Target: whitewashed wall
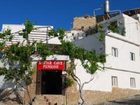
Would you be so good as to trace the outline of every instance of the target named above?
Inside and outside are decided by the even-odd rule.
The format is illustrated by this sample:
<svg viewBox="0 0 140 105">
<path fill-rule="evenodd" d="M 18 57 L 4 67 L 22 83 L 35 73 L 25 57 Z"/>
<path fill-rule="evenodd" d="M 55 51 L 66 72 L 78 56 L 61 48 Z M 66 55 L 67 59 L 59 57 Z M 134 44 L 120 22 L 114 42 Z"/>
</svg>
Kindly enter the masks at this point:
<svg viewBox="0 0 140 105">
<path fill-rule="evenodd" d="M 118 71 L 110 69 L 106 69 L 108 68 L 105 69 L 101 71 L 99 71 L 93 75 L 94 77 L 93 81 L 92 81 L 89 83 L 85 85 L 83 89 L 86 90 L 104 91 L 112 91 L 112 84 L 111 77 L 113 76 L 117 76 L 118 78 L 118 86 L 119 88 L 128 89 L 140 89 L 140 78 L 139 80 L 140 74 L 132 73 L 128 72 Z M 81 64 L 79 60 L 76 60 L 77 65 L 76 68 L 75 74 L 79 77 L 82 82 L 83 83 L 91 79 L 92 77 L 92 75 L 88 74 L 85 69 L 81 66 Z M 136 88 L 134 88 L 130 87 L 130 78 L 133 77 L 134 77 L 136 82 Z"/>
<path fill-rule="evenodd" d="M 104 44 L 104 42 L 100 42 L 97 35 L 89 35 L 89 36 L 82 38 L 84 39 L 77 40 L 74 42 L 76 45 L 87 50 L 94 51 L 95 50 L 97 52 L 104 52 L 104 47 L 105 49 Z"/>
<path fill-rule="evenodd" d="M 84 90 L 88 90 L 107 91 L 111 91 L 112 89 L 112 84 L 111 77 L 113 76 L 117 76 L 118 80 L 118 86 L 119 88 L 130 89 L 140 89 L 140 49 L 139 45 L 140 41 L 140 31 L 139 26 L 140 26 L 137 20 L 134 19 L 125 15 L 119 15 L 117 16 L 112 18 L 102 23 L 107 23 L 110 21 L 120 21 L 118 22 L 122 24 L 122 26 L 125 26 L 125 30 L 126 32 L 125 36 L 123 36 L 119 34 L 110 32 L 108 33 L 107 34 L 105 38 L 105 46 L 103 46 L 93 35 L 86 37 L 83 39 L 76 41 L 75 44 L 88 50 L 93 50 L 100 51 L 99 48 L 100 50 L 102 45 L 103 49 L 105 49 L 106 59 L 105 68 L 103 71 L 99 71 L 94 75 L 95 79 L 91 82 L 89 84 L 85 85 Z M 89 80 L 91 76 L 85 72 L 87 71 L 81 66 L 79 64 L 76 68 L 76 75 L 80 78 L 82 82 Z M 135 78 L 136 84 L 136 88 L 134 88 L 130 87 L 130 79 L 131 77 Z M 113 57 L 112 54 L 112 47 L 118 48 L 118 57 Z M 135 61 L 131 61 L 130 56 L 130 52 L 136 53 L 135 54 Z M 132 23 L 132 25 L 128 24 L 131 23 Z"/>
<path fill-rule="evenodd" d="M 65 33 L 64 40 L 67 41 L 72 41 L 82 39 L 84 36 L 85 38 L 85 32 L 84 32 L 80 30 L 73 30 L 69 31 L 66 31 Z"/>
<path fill-rule="evenodd" d="M 24 25 L 18 24 L 3 24 L 2 27 L 2 31 L 7 30 L 5 29 L 10 29 L 12 33 L 14 33 L 20 31 L 25 28 Z"/>
<path fill-rule="evenodd" d="M 112 34 L 113 35 L 114 35 L 119 38 L 129 41 L 135 43 L 140 44 L 140 23 L 138 19 L 134 19 L 133 17 L 128 16 L 124 14 L 119 14 L 121 15 L 118 15 L 109 19 L 110 20 L 106 20 L 100 23 L 101 24 L 103 25 L 105 31 L 106 29 L 107 31 L 107 27 L 110 22 L 117 21 L 117 23 L 119 27 L 119 29 L 125 28 L 124 29 L 125 33 L 124 37 L 123 35 L 120 35 L 116 33 Z"/>
<path fill-rule="evenodd" d="M 125 22 L 124 21 L 126 32 L 126 38 L 125 39 L 133 42 L 136 43 L 140 44 L 140 22 L 137 20 L 133 18 L 126 15 L 123 15 L 124 20 Z"/>
<path fill-rule="evenodd" d="M 99 71 L 93 75 L 90 74 L 86 72 L 86 70 L 81 66 L 81 62 L 79 60 L 75 60 L 75 64 L 77 65 L 76 68 L 75 73 L 77 77 L 78 75 L 78 77 L 81 81 L 83 83 L 88 81 L 92 78 L 94 77 L 93 81 L 90 82 L 84 86 L 83 90 L 90 90 L 105 91 L 111 91 L 112 87 L 111 86 L 111 79 L 109 75 L 111 75 L 106 72 L 107 71 Z M 77 87 L 78 89 L 78 86 Z"/>
<path fill-rule="evenodd" d="M 117 76 L 118 78 L 118 87 L 120 88 L 139 89 L 140 89 L 140 69 L 140 46 L 139 48 L 140 40 L 140 26 L 137 20 L 128 16 L 122 14 L 107 20 L 108 22 L 103 22 L 108 24 L 109 21 L 118 20 L 121 25 L 122 23 L 122 26 L 125 26 L 125 30 L 126 32 L 125 36 L 120 35 L 115 33 L 108 33 L 105 39 L 104 45 L 103 43 L 98 41 L 97 35 L 90 35 L 81 39 L 77 40 L 74 42 L 76 45 L 86 49 L 87 50 L 93 51 L 95 50 L 98 52 L 105 52 L 107 55 L 105 66 L 106 68 L 102 71 L 98 71 L 94 76 L 94 80 L 88 84 L 86 86 L 85 84 L 84 90 L 88 90 L 107 91 L 111 91 L 112 89 L 112 85 L 111 76 Z M 87 81 L 91 78 L 91 75 L 87 73 L 85 69 L 83 68 L 78 60 L 74 61 L 77 65 L 75 72 L 76 75 L 80 78 L 82 82 Z M 118 57 L 113 57 L 111 53 L 112 53 L 111 50 L 112 47 L 118 48 Z M 130 78 L 133 77 L 134 77 L 136 81 L 136 88 L 131 88 L 130 85 Z M 131 61 L 130 58 L 130 52 L 136 53 L 135 54 L 135 61 Z M 0 87 L 2 83 L 1 81 L 2 77 L 0 77 Z"/>
<path fill-rule="evenodd" d="M 130 43 L 126 42 L 125 42 L 121 40 L 116 39 L 109 36 L 106 36 L 106 41 L 105 41 L 106 43 L 105 44 L 107 57 L 106 55 L 106 62 L 105 66 L 107 67 L 119 69 L 130 71 L 136 72 L 140 72 L 140 47 Z M 114 47 L 118 49 L 118 57 L 116 57 L 112 56 L 112 47 Z M 132 61 L 130 58 L 130 52 L 136 53 L 135 54 L 135 61 Z"/>
<path fill-rule="evenodd" d="M 37 29 L 34 30 L 30 32 L 32 33 L 30 33 L 28 39 L 31 43 L 35 41 L 40 42 L 41 40 L 44 44 L 45 43 L 47 42 L 49 38 L 48 33 L 49 30 L 53 29 L 53 26 L 42 26 L 36 25 L 33 27 Z"/>
</svg>

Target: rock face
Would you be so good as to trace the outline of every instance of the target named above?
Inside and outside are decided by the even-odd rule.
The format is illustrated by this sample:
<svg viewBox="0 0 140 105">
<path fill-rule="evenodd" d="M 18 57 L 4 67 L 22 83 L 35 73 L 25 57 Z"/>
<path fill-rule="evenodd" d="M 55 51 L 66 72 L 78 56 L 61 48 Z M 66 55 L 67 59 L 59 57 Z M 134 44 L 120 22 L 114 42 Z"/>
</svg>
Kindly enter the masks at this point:
<svg viewBox="0 0 140 105">
<path fill-rule="evenodd" d="M 82 17 L 75 17 L 73 21 L 73 29 L 76 30 L 81 30 L 86 31 L 90 28 L 95 27 L 96 23 L 96 18 L 92 16 L 86 16 Z"/>
</svg>

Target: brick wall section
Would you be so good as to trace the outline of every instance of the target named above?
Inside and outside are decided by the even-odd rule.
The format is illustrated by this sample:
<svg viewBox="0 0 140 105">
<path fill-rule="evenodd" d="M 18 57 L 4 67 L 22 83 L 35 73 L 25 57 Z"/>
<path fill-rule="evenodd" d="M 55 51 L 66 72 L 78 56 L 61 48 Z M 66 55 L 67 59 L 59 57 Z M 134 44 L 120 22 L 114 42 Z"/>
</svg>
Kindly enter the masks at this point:
<svg viewBox="0 0 140 105">
<path fill-rule="evenodd" d="M 75 17 L 73 20 L 73 29 L 76 30 L 81 30 L 82 27 L 84 27 L 83 31 L 84 30 L 85 30 L 89 29 L 90 26 L 91 28 L 94 27 L 95 27 L 96 23 L 96 18 L 91 16 L 86 16 L 84 17 Z"/>
</svg>

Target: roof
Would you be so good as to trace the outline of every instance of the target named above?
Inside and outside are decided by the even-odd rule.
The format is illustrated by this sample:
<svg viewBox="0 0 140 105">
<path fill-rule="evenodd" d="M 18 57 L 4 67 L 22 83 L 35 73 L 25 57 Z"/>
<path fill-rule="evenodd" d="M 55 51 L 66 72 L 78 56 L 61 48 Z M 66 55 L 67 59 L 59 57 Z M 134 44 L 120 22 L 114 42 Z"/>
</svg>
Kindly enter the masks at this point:
<svg viewBox="0 0 140 105">
<path fill-rule="evenodd" d="M 127 10 L 123 12 L 125 14 L 129 16 L 134 16 L 132 15 L 140 14 L 140 8 L 135 8 L 133 9 Z"/>
<path fill-rule="evenodd" d="M 140 8 L 133 8 L 135 9 L 131 9 L 123 11 L 122 13 L 128 15 L 129 16 L 133 16 L 137 14 L 140 14 Z M 100 22 L 107 19 L 108 18 L 107 15 L 100 15 L 96 16 L 97 20 L 96 18 L 98 24 Z M 111 14 L 108 15 L 111 17 L 113 17 L 119 14 L 120 13 L 115 12 Z"/>
</svg>

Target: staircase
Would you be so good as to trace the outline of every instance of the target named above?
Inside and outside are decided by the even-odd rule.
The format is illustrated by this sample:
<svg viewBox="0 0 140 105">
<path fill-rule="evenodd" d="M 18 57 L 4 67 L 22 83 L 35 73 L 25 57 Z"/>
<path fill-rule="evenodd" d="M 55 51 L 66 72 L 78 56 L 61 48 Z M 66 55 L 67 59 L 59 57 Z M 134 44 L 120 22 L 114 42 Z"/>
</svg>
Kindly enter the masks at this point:
<svg viewBox="0 0 140 105">
<path fill-rule="evenodd" d="M 28 39 L 31 43 L 35 41 L 39 42 L 41 41 L 45 42 L 44 41 L 46 42 L 48 38 L 48 34 L 47 31 L 33 30 L 29 35 Z"/>
<path fill-rule="evenodd" d="M 33 101 L 33 105 L 65 105 L 66 101 L 65 96 L 61 95 L 37 95 L 34 102 Z"/>
<path fill-rule="evenodd" d="M 23 38 L 24 37 L 17 34 L 15 35 L 14 35 L 12 40 L 11 40 L 13 44 L 15 44 L 19 42 L 21 43 L 25 40 L 27 39 Z"/>
</svg>

